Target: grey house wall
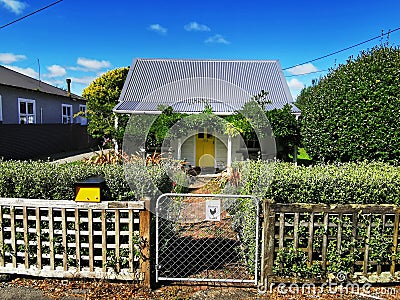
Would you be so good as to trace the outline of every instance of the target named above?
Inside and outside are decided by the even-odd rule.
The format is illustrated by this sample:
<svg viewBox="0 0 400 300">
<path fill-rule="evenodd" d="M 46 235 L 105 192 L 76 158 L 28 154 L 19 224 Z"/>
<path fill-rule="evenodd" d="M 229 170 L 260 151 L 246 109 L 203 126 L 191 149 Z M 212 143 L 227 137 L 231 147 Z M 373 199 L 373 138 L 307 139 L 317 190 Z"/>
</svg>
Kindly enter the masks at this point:
<svg viewBox="0 0 400 300">
<path fill-rule="evenodd" d="M 0 93 L 2 100 L 2 106 L 3 124 L 19 124 L 18 115 L 18 100 L 19 98 L 35 100 L 36 112 L 36 124 L 58 124 L 62 123 L 62 104 L 68 104 L 72 105 L 73 114 L 79 113 L 79 105 L 86 105 L 86 101 L 74 100 L 70 98 L 44 93 L 39 91 L 29 90 L 1 85 L 0 86 Z M 72 123 L 77 123 L 77 119 L 75 117 Z"/>
</svg>

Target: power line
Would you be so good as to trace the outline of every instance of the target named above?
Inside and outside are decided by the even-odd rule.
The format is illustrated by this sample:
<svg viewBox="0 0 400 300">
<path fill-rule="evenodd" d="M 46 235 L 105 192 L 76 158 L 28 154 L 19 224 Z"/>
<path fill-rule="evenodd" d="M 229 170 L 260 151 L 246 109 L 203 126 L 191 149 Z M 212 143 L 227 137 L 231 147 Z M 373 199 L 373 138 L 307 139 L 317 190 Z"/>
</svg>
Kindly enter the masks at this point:
<svg viewBox="0 0 400 300">
<path fill-rule="evenodd" d="M 20 18 L 13 21 L 2 26 L 0 26 L 0 29 L 2 29 L 24 19 L 37 13 L 46 9 L 63 1 L 64 0 L 60 0 L 55 2 L 54 2 L 46 6 L 28 14 Z"/>
<path fill-rule="evenodd" d="M 299 74 L 287 75 L 284 77 L 293 77 L 306 75 L 311 74 L 320 73 L 329 71 L 329 69 L 324 69 L 326 70 L 321 70 L 309 72 L 301 73 Z"/>
<path fill-rule="evenodd" d="M 393 30 L 388 30 L 390 31 L 384 34 L 382 33 L 381 35 L 371 38 L 367 40 L 348 47 L 334 52 L 317 58 L 301 63 L 288 67 L 282 69 L 284 70 L 287 70 L 295 67 L 309 63 L 326 58 L 333 55 L 343 52 L 356 47 L 364 44 L 379 38 L 381 38 L 384 36 L 394 32 L 400 30 L 400 27 Z"/>
</svg>

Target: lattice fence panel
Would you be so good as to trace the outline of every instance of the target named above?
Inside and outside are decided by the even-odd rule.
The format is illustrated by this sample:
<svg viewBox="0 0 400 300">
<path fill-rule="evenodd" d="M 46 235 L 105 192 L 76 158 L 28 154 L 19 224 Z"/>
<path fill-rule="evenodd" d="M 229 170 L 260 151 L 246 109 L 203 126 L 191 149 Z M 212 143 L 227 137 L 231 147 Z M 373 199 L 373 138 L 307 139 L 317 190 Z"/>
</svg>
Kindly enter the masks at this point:
<svg viewBox="0 0 400 300">
<path fill-rule="evenodd" d="M 123 279 L 129 280 L 140 279 L 139 264 L 140 249 L 139 226 L 139 213 L 143 206 L 139 203 L 128 202 L 78 203 L 71 201 L 59 201 L 16 199 L 0 199 L 0 273 L 8 273 L 50 277 L 63 277 L 67 278 L 76 277 Z"/>
</svg>

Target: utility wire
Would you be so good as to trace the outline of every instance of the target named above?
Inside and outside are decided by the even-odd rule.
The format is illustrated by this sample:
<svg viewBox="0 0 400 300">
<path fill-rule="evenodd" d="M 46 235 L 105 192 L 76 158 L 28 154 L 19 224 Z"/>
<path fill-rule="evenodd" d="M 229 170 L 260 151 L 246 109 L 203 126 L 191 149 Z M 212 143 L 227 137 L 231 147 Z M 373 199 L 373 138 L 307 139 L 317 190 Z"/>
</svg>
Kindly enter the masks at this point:
<svg viewBox="0 0 400 300">
<path fill-rule="evenodd" d="M 377 39 L 394 32 L 400 30 L 400 27 L 397 28 L 393 30 L 388 30 L 390 31 L 384 34 L 382 33 L 381 35 L 371 38 L 367 40 L 348 47 L 334 52 L 317 58 L 301 63 L 288 67 L 282 69 L 282 70 L 286 70 L 302 65 L 316 61 L 320 60 L 339 53 L 343 52 L 356 47 Z"/>
<path fill-rule="evenodd" d="M 289 75 L 284 76 L 286 77 L 293 77 L 306 75 L 311 74 L 320 73 L 329 71 L 329 69 L 325 69 L 327 70 L 321 70 L 309 72 L 297 74 Z"/>
<path fill-rule="evenodd" d="M 2 29 L 24 19 L 37 13 L 46 9 L 63 1 L 64 0 L 61 0 L 54 2 L 42 8 L 28 14 L 22 17 L 4 25 L 0 26 L 0 29 Z"/>
</svg>

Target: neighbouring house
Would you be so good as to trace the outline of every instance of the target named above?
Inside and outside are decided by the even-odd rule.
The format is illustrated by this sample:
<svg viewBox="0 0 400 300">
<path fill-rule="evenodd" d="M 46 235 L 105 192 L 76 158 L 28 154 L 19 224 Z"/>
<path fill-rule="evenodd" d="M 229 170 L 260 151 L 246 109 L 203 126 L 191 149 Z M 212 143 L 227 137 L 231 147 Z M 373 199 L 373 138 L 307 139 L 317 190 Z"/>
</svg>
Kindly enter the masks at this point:
<svg viewBox="0 0 400 300">
<path fill-rule="evenodd" d="M 118 103 L 113 110 L 117 113 L 138 114 L 160 114 L 159 105 L 171 106 L 175 112 L 191 114 L 197 114 L 202 112 L 206 104 L 211 106 L 213 113 L 219 116 L 229 115 L 242 108 L 244 104 L 250 101 L 252 97 L 258 94 L 263 90 L 268 92 L 267 100 L 271 101 L 264 106 L 266 110 L 283 108 L 287 104 L 291 105 L 293 114 L 300 114 L 300 110 L 295 106 L 282 70 L 279 61 L 275 60 L 213 60 L 169 59 L 135 59 L 131 66 Z M 240 136 L 232 137 L 216 133 L 208 128 L 202 130 L 196 130 L 186 136 L 172 141 L 173 155 L 178 159 L 185 159 L 193 166 L 220 168 L 224 166 L 231 166 L 232 161 L 246 159 L 251 151 L 256 152 L 258 145 L 247 145 Z"/>
<path fill-rule="evenodd" d="M 0 157 L 19 159 L 27 159 L 41 157 L 55 153 L 87 149 L 95 144 L 95 141 L 88 136 L 86 128 L 87 123 L 86 112 L 86 100 L 81 97 L 70 92 L 71 79 L 67 79 L 68 90 L 63 90 L 0 65 Z M 74 116 L 81 111 L 81 116 Z"/>
</svg>

